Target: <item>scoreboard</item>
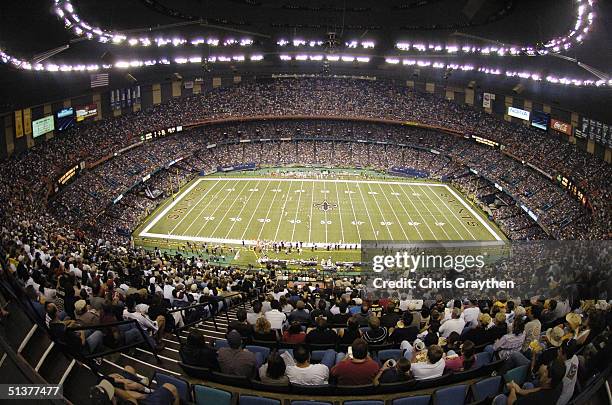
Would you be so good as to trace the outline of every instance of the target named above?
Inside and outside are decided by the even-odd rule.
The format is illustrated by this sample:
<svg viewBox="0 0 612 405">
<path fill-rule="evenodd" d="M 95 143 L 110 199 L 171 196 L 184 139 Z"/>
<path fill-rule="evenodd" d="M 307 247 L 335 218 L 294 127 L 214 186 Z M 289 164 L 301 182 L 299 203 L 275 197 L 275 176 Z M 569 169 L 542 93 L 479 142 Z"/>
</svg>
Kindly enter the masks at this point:
<svg viewBox="0 0 612 405">
<path fill-rule="evenodd" d="M 588 118 L 582 117 L 581 125 L 574 130 L 575 136 L 582 138 L 586 138 L 607 147 L 612 148 L 612 127 L 605 123 Z"/>
<path fill-rule="evenodd" d="M 590 208 L 590 205 L 587 197 L 583 190 L 572 180 L 562 175 L 557 175 L 557 181 L 561 186 L 569 191 L 571 195 L 572 195 L 584 206 Z"/>
</svg>

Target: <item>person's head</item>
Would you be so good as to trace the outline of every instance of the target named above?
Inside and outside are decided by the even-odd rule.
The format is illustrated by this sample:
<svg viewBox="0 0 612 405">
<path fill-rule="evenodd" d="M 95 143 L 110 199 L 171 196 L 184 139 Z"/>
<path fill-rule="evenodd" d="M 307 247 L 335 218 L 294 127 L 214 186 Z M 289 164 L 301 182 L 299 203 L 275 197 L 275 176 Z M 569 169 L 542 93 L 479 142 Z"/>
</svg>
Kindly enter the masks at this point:
<svg viewBox="0 0 612 405">
<path fill-rule="evenodd" d="M 50 319 L 52 320 L 56 320 L 58 317 L 58 311 L 57 306 L 53 303 L 48 303 L 46 306 L 46 312 Z"/>
<path fill-rule="evenodd" d="M 255 332 L 262 334 L 270 333 L 271 329 L 271 323 L 264 317 L 259 317 L 256 321 L 254 328 Z"/>
<path fill-rule="evenodd" d="M 491 317 L 490 315 L 486 313 L 482 313 L 479 317 L 478 319 L 479 325 L 481 328 L 486 329 L 489 325 L 491 322 Z"/>
<path fill-rule="evenodd" d="M 387 311 L 388 313 L 392 313 L 395 312 L 396 306 L 395 302 L 393 301 L 389 301 L 389 303 L 387 305 Z"/>
<path fill-rule="evenodd" d="M 442 358 L 444 353 L 442 349 L 439 345 L 436 344 L 434 345 L 429 346 L 427 354 L 427 358 L 429 362 L 429 363 L 434 364 L 441 360 Z"/>
<path fill-rule="evenodd" d="M 554 311 L 555 310 L 557 305 L 557 301 L 553 299 L 550 299 L 548 303 L 548 308 L 550 311 Z"/>
<path fill-rule="evenodd" d="M 83 315 L 86 311 L 87 313 L 87 305 L 86 301 L 81 299 L 81 300 L 76 301 L 74 305 L 75 314 L 78 315 Z"/>
<path fill-rule="evenodd" d="M 327 329 L 328 326 L 326 318 L 322 316 L 318 316 L 316 319 L 316 323 L 317 329 L 322 330 Z"/>
<path fill-rule="evenodd" d="M 259 301 L 255 301 L 252 306 L 253 308 L 253 312 L 258 314 L 261 313 L 262 309 L 262 303 Z"/>
<path fill-rule="evenodd" d="M 453 308 L 453 309 L 451 313 L 451 317 L 454 319 L 459 319 L 461 315 L 461 309 L 459 308 Z"/>
<path fill-rule="evenodd" d="M 237 320 L 240 322 L 245 322 L 247 318 L 247 313 L 245 309 L 243 308 L 239 308 L 236 313 Z"/>
<path fill-rule="evenodd" d="M 30 299 L 32 301 L 37 301 L 38 299 L 38 297 L 33 285 L 30 285 L 26 286 L 26 294 L 29 300 Z"/>
<path fill-rule="evenodd" d="M 356 338 L 353 342 L 351 346 L 352 348 L 353 358 L 358 360 L 362 360 L 366 358 L 368 354 L 368 345 L 366 341 L 360 338 Z"/>
<path fill-rule="evenodd" d="M 540 318 L 542 311 L 542 307 L 539 305 L 532 305 L 529 310 L 528 313 L 529 318 L 532 319 L 540 319 Z"/>
<path fill-rule="evenodd" d="M 430 309 L 428 307 L 424 306 L 423 306 L 420 313 L 421 313 L 422 318 L 428 318 L 430 315 Z"/>
<path fill-rule="evenodd" d="M 407 376 L 410 374 L 411 370 L 411 361 L 403 357 L 402 357 L 397 361 L 396 366 L 397 370 L 404 375 Z"/>
<path fill-rule="evenodd" d="M 305 305 L 304 301 L 300 300 L 298 301 L 297 301 L 296 305 L 296 309 L 299 310 L 304 310 L 305 306 Z"/>
<path fill-rule="evenodd" d="M 301 344 L 300 343 L 293 351 L 293 356 L 297 364 L 305 364 L 309 362 L 310 358 L 310 353 L 308 349 L 305 345 Z"/>
<path fill-rule="evenodd" d="M 282 357 L 278 353 L 276 350 L 270 351 L 267 361 L 267 366 L 266 375 L 270 378 L 274 379 L 278 379 L 285 375 L 286 366 L 284 361 Z"/>
<path fill-rule="evenodd" d="M 576 352 L 577 351 L 577 347 L 576 340 L 574 339 L 568 339 L 564 341 L 563 342 L 560 347 L 558 353 L 560 359 L 564 361 L 565 361 L 572 358 Z"/>
<path fill-rule="evenodd" d="M 341 300 L 339 304 L 339 310 L 341 314 L 345 314 L 346 313 L 348 309 L 348 305 L 346 301 L 342 300 Z"/>
<path fill-rule="evenodd" d="M 270 304 L 272 309 L 275 310 L 280 310 L 281 308 L 281 304 L 280 302 L 276 300 L 272 300 Z"/>
<path fill-rule="evenodd" d="M 298 334 L 302 332 L 302 328 L 300 323 L 297 321 L 293 321 L 289 327 L 288 330 L 289 334 Z"/>
<path fill-rule="evenodd" d="M 350 330 L 355 330 L 359 329 L 359 323 L 358 319 L 354 316 L 352 316 L 348 319 L 347 324 L 347 328 Z"/>
<path fill-rule="evenodd" d="M 561 383 L 566 372 L 565 364 L 562 360 L 557 357 L 551 361 L 548 365 L 542 364 L 539 368 L 537 373 L 539 382 L 542 387 L 548 386 L 552 388 L 556 387 Z"/>
<path fill-rule="evenodd" d="M 438 343 L 439 339 L 438 335 L 437 333 L 428 331 L 427 335 L 424 338 L 424 342 L 426 347 L 429 347 Z"/>
<path fill-rule="evenodd" d="M 506 315 L 502 312 L 498 312 L 495 316 L 495 322 L 496 326 L 505 325 L 506 325 Z"/>
<path fill-rule="evenodd" d="M 512 313 L 510 312 L 514 311 L 515 305 L 514 301 L 508 301 L 506 304 L 506 312 L 508 313 Z"/>
<path fill-rule="evenodd" d="M 412 312 L 408 311 L 405 311 L 402 316 L 402 320 L 405 326 L 407 327 L 412 324 L 412 323 L 414 319 L 414 315 Z"/>
<path fill-rule="evenodd" d="M 463 358 L 463 366 L 464 370 L 471 369 L 475 362 L 475 347 L 474 343 L 470 340 L 465 340 L 461 346 L 461 351 Z"/>
<path fill-rule="evenodd" d="M 369 311 L 369 306 L 368 304 L 364 302 L 361 307 L 361 314 L 363 315 L 367 315 Z"/>
<path fill-rule="evenodd" d="M 242 343 L 242 339 L 240 333 L 235 330 L 231 330 L 227 335 L 227 340 L 229 345 L 231 349 L 238 349 L 241 347 Z"/>
<path fill-rule="evenodd" d="M 326 300 L 322 298 L 318 300 L 317 308 L 322 312 L 324 312 L 325 311 L 327 307 L 327 302 L 325 301 Z M 346 304 L 345 306 L 345 312 L 346 310 Z M 341 313 L 343 313 L 342 310 Z"/>
<path fill-rule="evenodd" d="M 518 336 L 524 332 L 525 322 L 524 318 L 522 317 L 516 317 L 513 322 L 512 326 L 512 330 L 513 334 Z"/>
<path fill-rule="evenodd" d="M 370 328 L 371 329 L 375 330 L 379 328 L 380 326 L 380 320 L 378 317 L 374 316 L 370 316 L 368 319 L 368 324 Z"/>
<path fill-rule="evenodd" d="M 188 336 L 187 341 L 187 345 L 191 346 L 200 347 L 206 344 L 205 337 L 201 331 L 197 330 L 193 329 L 195 330 L 191 330 Z"/>
</svg>

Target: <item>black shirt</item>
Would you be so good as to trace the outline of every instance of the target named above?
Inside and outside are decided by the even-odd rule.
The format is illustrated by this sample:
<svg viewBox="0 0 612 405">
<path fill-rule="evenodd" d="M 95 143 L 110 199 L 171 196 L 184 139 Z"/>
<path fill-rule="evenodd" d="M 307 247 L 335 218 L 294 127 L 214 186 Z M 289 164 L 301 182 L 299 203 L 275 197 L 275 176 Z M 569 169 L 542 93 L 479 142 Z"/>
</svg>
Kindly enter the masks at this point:
<svg viewBox="0 0 612 405">
<path fill-rule="evenodd" d="M 536 405 L 551 404 L 555 404 L 561 395 L 563 386 L 562 382 L 555 387 L 556 388 L 550 389 L 542 389 L 536 392 L 523 396 L 517 394 L 517 400 L 514 405 Z"/>
<path fill-rule="evenodd" d="M 206 368 L 213 370 L 219 370 L 219 364 L 217 358 L 216 351 L 206 344 L 202 346 L 198 345 L 192 345 L 186 344 L 181 348 L 180 353 L 183 362 L 189 365 Z"/>
<path fill-rule="evenodd" d="M 335 344 L 336 342 L 337 336 L 336 332 L 330 329 L 322 329 L 316 328 L 308 333 L 304 341 L 308 344 Z"/>
<path fill-rule="evenodd" d="M 390 337 L 391 342 L 398 344 L 405 340 L 412 343 L 417 337 L 418 333 L 418 327 L 414 326 L 403 328 L 395 328 Z"/>
<path fill-rule="evenodd" d="M 401 318 L 399 313 L 394 312 L 392 313 L 388 313 L 382 316 L 381 319 L 381 325 L 388 328 L 395 327 L 397 323 Z"/>
</svg>

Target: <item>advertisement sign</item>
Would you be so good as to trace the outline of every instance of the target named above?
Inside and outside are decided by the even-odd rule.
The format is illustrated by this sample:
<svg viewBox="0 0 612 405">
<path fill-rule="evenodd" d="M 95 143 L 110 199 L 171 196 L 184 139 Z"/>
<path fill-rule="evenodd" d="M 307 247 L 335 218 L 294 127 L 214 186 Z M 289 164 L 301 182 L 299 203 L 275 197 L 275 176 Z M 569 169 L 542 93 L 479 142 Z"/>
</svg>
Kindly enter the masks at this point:
<svg viewBox="0 0 612 405">
<path fill-rule="evenodd" d="M 90 105 L 89 105 L 78 107 L 77 106 L 76 115 L 76 122 L 80 122 L 84 120 L 89 117 L 96 116 L 97 114 L 97 106 L 94 104 Z"/>
<path fill-rule="evenodd" d="M 568 123 L 554 119 L 551 119 L 551 123 L 550 125 L 553 130 L 564 133 L 569 136 L 573 135 L 572 134 L 572 125 Z"/>
<path fill-rule="evenodd" d="M 529 121 L 530 117 L 530 112 L 526 110 L 519 109 L 514 107 L 508 107 L 508 115 L 522 120 Z"/>
<path fill-rule="evenodd" d="M 550 114 L 539 111 L 534 111 L 532 115 L 532 117 L 531 126 L 532 126 L 541 130 L 546 131 L 547 131 L 549 126 L 550 120 Z"/>
</svg>

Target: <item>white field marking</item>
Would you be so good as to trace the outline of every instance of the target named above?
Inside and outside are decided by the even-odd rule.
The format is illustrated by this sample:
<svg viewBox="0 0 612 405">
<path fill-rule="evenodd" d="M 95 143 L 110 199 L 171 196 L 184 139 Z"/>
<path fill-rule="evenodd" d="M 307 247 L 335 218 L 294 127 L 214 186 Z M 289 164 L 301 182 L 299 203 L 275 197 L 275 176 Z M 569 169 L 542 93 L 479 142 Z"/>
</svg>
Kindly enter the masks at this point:
<svg viewBox="0 0 612 405">
<path fill-rule="evenodd" d="M 304 181 L 302 180 L 300 187 L 300 189 L 298 195 L 298 201 L 296 210 L 294 218 L 291 240 L 294 240 L 295 231 L 297 220 L 297 216 L 299 212 L 301 197 L 304 191 L 303 189 L 303 185 Z"/>
<path fill-rule="evenodd" d="M 397 192 L 393 192 L 392 195 L 394 195 L 397 199 L 409 220 L 408 225 L 413 226 L 419 236 L 420 240 L 424 240 L 423 237 L 418 228 L 418 226 L 414 225 L 418 223 L 412 219 L 411 216 L 408 211 L 405 207 L 401 198 L 399 197 L 401 194 Z"/>
<path fill-rule="evenodd" d="M 142 232 L 147 232 L 179 202 L 195 188 L 199 184 L 199 180 L 193 184 L 178 197 L 176 198 L 174 202 L 167 207 L 159 214 L 156 217 Z M 218 180 L 214 185 L 207 190 L 207 191 L 198 201 L 178 222 L 177 227 L 188 215 L 203 199 L 212 189 L 216 187 L 220 180 Z M 171 235 L 176 228 L 176 226 L 168 233 Z"/>
<path fill-rule="evenodd" d="M 312 224 L 312 220 L 314 203 L 314 201 L 315 183 L 313 180 L 312 185 L 311 199 L 310 210 L 309 222 L 308 235 L 308 243 L 311 243 Z"/>
<path fill-rule="evenodd" d="M 224 186 L 227 185 L 227 181 L 226 184 L 218 189 L 214 194 L 213 196 L 204 206 L 191 221 L 188 226 L 182 233 L 183 235 L 187 234 L 189 230 L 193 226 L 198 223 L 198 219 L 204 214 L 210 205 L 215 199 L 223 189 Z M 170 232 L 171 235 L 174 232 Z"/>
<path fill-rule="evenodd" d="M 324 211 L 324 215 L 325 235 L 325 242 L 327 245 L 328 241 L 328 222 L 329 222 L 327 218 L 327 210 Z M 320 190 L 326 194 L 330 193 L 328 192 L 330 191 L 326 189 L 326 184 L 325 179 L 323 183 L 324 190 Z"/>
<path fill-rule="evenodd" d="M 405 231 L 402 223 L 397 215 L 386 194 L 385 189 L 384 191 L 382 187 L 379 183 L 380 193 L 384 196 L 387 203 L 393 214 L 403 233 L 406 240 L 409 240 L 408 236 Z"/>
<path fill-rule="evenodd" d="M 292 182 L 290 182 L 288 190 L 285 199 L 277 226 L 277 227 L 273 241 L 277 241 L 277 238 L 281 223 L 283 222 L 283 214 L 285 210 L 288 199 L 291 193 Z"/>
<path fill-rule="evenodd" d="M 463 227 L 470 235 L 474 240 L 478 240 L 477 239 L 471 231 L 465 224 L 463 220 L 455 214 L 454 210 L 451 210 L 450 208 L 444 200 L 432 190 L 432 192 L 448 209 L 452 214 L 459 222 Z"/>
<path fill-rule="evenodd" d="M 248 203 L 255 192 L 259 191 L 257 187 L 258 187 L 261 180 L 259 180 L 254 188 L 249 189 L 250 193 L 248 198 L 236 216 L 240 218 L 242 213 L 244 209 L 248 204 Z M 235 221 L 231 224 L 230 228 L 227 233 L 226 238 L 228 238 L 232 231 L 234 226 L 235 226 L 237 221 Z"/>
<path fill-rule="evenodd" d="M 368 207 L 366 203 L 362 192 L 359 183 L 357 183 L 357 187 L 359 191 L 362 201 L 364 205 L 367 216 L 372 228 L 373 234 L 374 239 L 378 240 L 378 234 L 374 227 L 374 225 L 369 213 Z"/>
<path fill-rule="evenodd" d="M 222 218 L 220 219 L 215 227 L 211 233 L 213 235 L 215 234 L 217 230 L 223 223 L 225 219 L 232 209 L 233 207 L 239 199 L 242 194 L 249 183 L 247 181 L 243 187 L 238 194 L 231 203 L 230 205 L 225 211 Z M 232 223 L 235 224 L 235 222 Z"/>
<path fill-rule="evenodd" d="M 224 207 L 224 203 L 231 194 L 231 192 L 227 192 L 223 198 L 213 210 L 210 215 L 211 219 L 210 220 L 204 217 L 205 221 L 204 222 L 195 235 L 199 235 L 204 229 L 209 222 L 215 219 L 215 213 L 222 207 Z M 214 234 L 214 232 L 222 221 L 218 221 L 218 222 L 211 234 Z M 243 191 L 249 183 L 245 182 L 243 187 L 239 194 Z M 223 219 L 226 216 L 228 211 L 226 209 Z M 232 201 L 235 202 L 236 198 Z M 215 199 L 211 199 L 212 202 Z"/>
<path fill-rule="evenodd" d="M 444 185 L 449 192 L 471 213 L 473 217 L 477 219 L 497 241 L 504 241 L 495 230 L 485 221 L 482 218 L 478 213 L 474 211 L 472 207 L 464 201 L 464 199 L 459 196 L 452 188 L 447 185 Z"/>
<path fill-rule="evenodd" d="M 262 233 L 264 229 L 266 224 L 270 222 L 269 220 L 268 222 L 270 212 L 275 200 L 277 195 L 278 195 L 278 192 L 274 192 L 273 198 L 271 203 L 269 205 L 266 215 L 265 214 L 266 221 L 262 222 L 262 226 L 258 234 L 257 239 L 260 239 Z"/>
<path fill-rule="evenodd" d="M 344 235 L 344 231 L 342 217 L 341 210 L 340 205 L 341 207 L 341 202 L 339 196 L 337 183 L 334 183 L 336 191 L 338 208 L 338 212 L 340 221 L 341 233 L 342 241 L 340 242 L 344 242 L 345 238 Z"/>
<path fill-rule="evenodd" d="M 372 195 L 372 200 L 373 198 L 375 202 L 382 219 L 381 224 L 385 224 L 384 225 L 387 229 L 388 235 L 389 233 L 390 240 L 393 240 L 394 238 L 390 230 L 389 223 L 389 222 L 385 217 L 385 215 L 381 209 L 376 196 L 379 193 L 372 191 L 371 186 L 372 185 L 368 184 L 368 189 L 371 191 L 367 193 L 371 195 Z"/>
<path fill-rule="evenodd" d="M 446 210 L 441 210 L 440 206 L 435 204 L 434 200 L 431 196 L 429 192 L 429 190 L 425 190 L 425 194 L 431 203 L 435 208 L 441 215 L 444 220 L 451 225 L 451 227 L 454 231 L 458 235 L 459 239 L 463 239 L 465 237 L 458 231 L 457 227 L 455 227 L 454 223 L 455 222 L 450 220 L 445 211 L 449 211 L 450 209 L 445 203 Z M 469 236 L 471 236 L 473 240 L 475 238 L 470 232 Z M 441 226 L 440 228 L 442 229 L 446 228 Z M 431 192 L 435 195 L 433 191 Z M 439 220 L 436 222 L 440 222 Z"/>
<path fill-rule="evenodd" d="M 353 223 L 354 223 L 357 230 L 357 232 L 359 240 L 361 240 L 361 236 L 359 226 L 359 222 L 362 222 L 358 220 L 357 219 L 356 214 L 355 212 L 351 194 L 353 194 L 354 193 L 350 192 L 348 194 L 351 207 L 353 214 L 354 219 Z M 345 191 L 352 191 L 348 189 L 348 183 L 347 186 L 347 190 Z"/>
<path fill-rule="evenodd" d="M 426 225 L 430 232 L 432 236 L 432 239 L 436 240 L 436 235 L 433 230 L 429 224 L 429 222 L 425 220 L 425 218 L 422 213 L 421 210 L 417 209 L 416 205 L 414 203 L 411 198 L 407 193 L 404 187 L 400 187 L 400 189 L 410 203 L 421 218 L 422 222 Z M 427 204 L 423 204 L 431 217 L 435 219 L 435 215 L 430 211 L 428 206 Z M 444 229 L 442 229 L 448 239 L 450 240 L 449 236 Z M 411 191 L 412 190 L 410 186 L 408 186 L 409 187 Z M 421 201 L 420 198 L 419 201 Z"/>
<path fill-rule="evenodd" d="M 270 179 L 266 182 L 266 186 L 264 191 L 261 195 L 255 208 L 252 212 L 251 216 L 248 223 L 247 223 L 241 236 L 241 240 L 244 240 L 244 237 L 247 231 L 250 227 L 252 221 L 260 205 L 263 198 L 266 194 L 269 186 L 271 183 Z"/>
<path fill-rule="evenodd" d="M 227 239 L 189 236 L 171 235 L 147 232 L 160 220 L 198 184 L 203 181 L 228 181 L 228 178 L 202 178 L 197 180 L 168 206 L 162 211 L 139 233 L 139 237 L 174 240 L 227 244 L 241 244 L 248 227 L 244 231 L 242 239 Z M 476 214 L 473 209 L 464 202 L 451 188 L 446 185 L 437 183 L 413 182 L 389 181 L 351 180 L 330 180 L 336 183 L 346 183 L 347 185 L 351 183 L 372 183 L 389 184 L 401 186 L 417 186 L 444 187 L 448 189 L 450 193 L 457 197 L 459 200 L 478 220 L 496 238 L 497 242 L 478 242 L 481 243 L 498 243 L 502 240 L 482 218 L 481 216 Z M 419 210 L 416 211 L 435 238 L 435 234 Z M 261 180 L 261 177 L 243 178 L 230 179 L 234 181 L 240 181 Z M 259 242 L 255 240 L 246 240 L 244 245 L 254 246 Z M 352 201 L 349 193 L 349 198 L 351 202 L 355 222 L 358 222 Z M 413 206 L 414 206 L 403 187 L 399 187 Z M 360 249 L 361 244 L 349 244 L 340 245 L 355 246 Z M 310 247 L 314 244 L 308 243 L 304 243 L 303 247 Z M 291 179 L 275 179 L 275 181 L 291 181 Z M 320 182 L 323 180 L 316 179 L 307 181 Z M 429 212 L 429 216 L 436 218 L 433 213 Z M 357 227 L 359 240 L 361 238 L 358 226 Z M 251 221 L 253 217 L 256 211 L 252 212 Z M 288 242 L 296 243 L 293 240 Z"/>
</svg>

